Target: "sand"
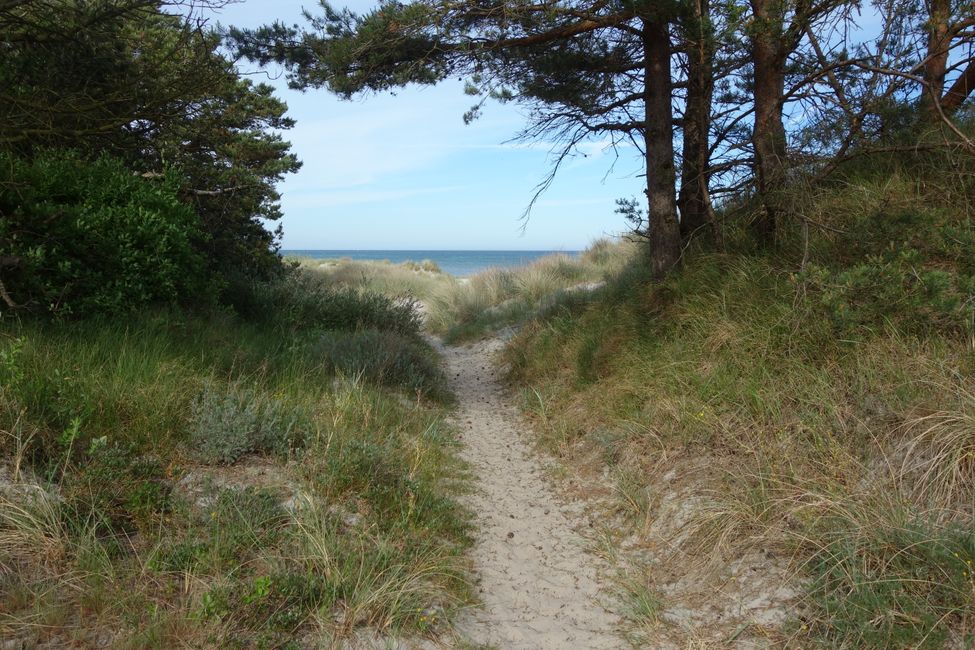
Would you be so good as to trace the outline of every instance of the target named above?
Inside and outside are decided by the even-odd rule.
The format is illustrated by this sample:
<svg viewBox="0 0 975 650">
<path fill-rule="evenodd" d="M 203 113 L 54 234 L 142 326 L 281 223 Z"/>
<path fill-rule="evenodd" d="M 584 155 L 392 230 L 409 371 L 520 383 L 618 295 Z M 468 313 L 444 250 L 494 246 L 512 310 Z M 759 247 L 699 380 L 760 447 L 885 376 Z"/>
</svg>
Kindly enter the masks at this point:
<svg viewBox="0 0 975 650">
<path fill-rule="evenodd" d="M 496 340 L 455 347 L 437 346 L 445 358 L 452 387 L 459 399 L 456 422 L 462 433 L 463 457 L 471 466 L 475 479 L 475 492 L 467 498 L 467 505 L 476 513 L 477 533 L 471 556 L 479 581 L 477 589 L 484 606 L 466 613 L 458 623 L 458 632 L 471 642 L 506 649 L 595 649 L 627 647 L 615 633 L 621 627 L 618 618 L 604 607 L 612 600 L 600 581 L 601 560 L 584 551 L 585 539 L 577 532 L 586 526 L 578 507 L 560 501 L 524 434 L 528 430 L 498 379 L 492 356 L 503 344 Z"/>
</svg>

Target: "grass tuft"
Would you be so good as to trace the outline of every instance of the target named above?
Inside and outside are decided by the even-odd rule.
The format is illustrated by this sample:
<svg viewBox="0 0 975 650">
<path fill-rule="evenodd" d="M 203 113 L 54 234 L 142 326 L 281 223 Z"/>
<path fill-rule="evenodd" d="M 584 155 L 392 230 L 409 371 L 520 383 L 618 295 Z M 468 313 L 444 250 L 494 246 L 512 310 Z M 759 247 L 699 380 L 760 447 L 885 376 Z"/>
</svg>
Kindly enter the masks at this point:
<svg viewBox="0 0 975 650">
<path fill-rule="evenodd" d="M 443 403 L 450 400 L 434 353 L 422 339 L 415 305 L 354 289 L 334 289 L 318 277 L 298 273 L 261 286 L 236 287 L 238 315 L 159 312 L 126 321 L 90 320 L 66 324 L 4 320 L 0 340 L 0 587 L 0 635 L 28 646 L 94 645 L 110 638 L 112 647 L 288 647 L 300 642 L 323 646 L 353 635 L 360 625 L 375 625 L 387 636 L 431 635 L 448 630 L 458 609 L 473 602 L 462 554 L 469 544 L 469 515 L 455 499 L 467 486 Z"/>
</svg>

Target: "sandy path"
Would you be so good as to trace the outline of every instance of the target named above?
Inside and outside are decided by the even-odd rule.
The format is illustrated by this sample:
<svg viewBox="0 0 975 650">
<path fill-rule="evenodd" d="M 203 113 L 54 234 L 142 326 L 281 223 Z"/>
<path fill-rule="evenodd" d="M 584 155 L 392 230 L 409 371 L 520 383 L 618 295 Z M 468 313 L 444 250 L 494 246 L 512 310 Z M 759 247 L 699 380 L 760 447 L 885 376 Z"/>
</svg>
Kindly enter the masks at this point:
<svg viewBox="0 0 975 650">
<path fill-rule="evenodd" d="M 501 649 L 597 649 L 626 647 L 613 631 L 618 628 L 618 618 L 599 605 L 610 597 L 600 590 L 597 574 L 597 559 L 583 551 L 584 539 L 573 530 L 579 525 L 578 514 L 557 499 L 539 464 L 520 434 L 524 427 L 515 408 L 510 405 L 497 378 L 491 358 L 502 344 L 496 340 L 469 346 L 453 347 L 437 346 L 445 358 L 451 384 L 459 400 L 456 418 L 462 432 L 463 456 L 471 465 L 476 479 L 476 491 L 467 502 L 477 515 L 478 530 L 471 556 L 480 579 L 478 588 L 485 607 L 471 612 L 458 623 L 459 632 L 477 644 L 488 644 Z"/>
</svg>

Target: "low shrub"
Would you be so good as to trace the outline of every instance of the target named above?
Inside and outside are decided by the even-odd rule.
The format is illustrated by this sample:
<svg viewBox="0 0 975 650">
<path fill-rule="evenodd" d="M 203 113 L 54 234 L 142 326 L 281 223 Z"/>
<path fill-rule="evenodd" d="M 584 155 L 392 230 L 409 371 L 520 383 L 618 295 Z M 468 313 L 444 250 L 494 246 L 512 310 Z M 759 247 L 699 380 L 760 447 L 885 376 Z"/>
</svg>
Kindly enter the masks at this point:
<svg viewBox="0 0 975 650">
<path fill-rule="evenodd" d="M 415 338 L 392 332 L 375 329 L 366 329 L 355 332 L 330 331 L 321 334 L 308 350 L 308 354 L 317 359 L 331 372 L 337 372 L 349 377 L 360 377 L 375 384 L 404 389 L 425 397 L 441 401 L 450 399 L 445 377 L 436 357 L 427 345 Z"/>
<path fill-rule="evenodd" d="M 951 218 L 944 210 L 919 204 L 895 206 L 889 209 L 874 209 L 857 215 L 827 242 L 819 241 L 813 248 L 811 264 L 797 277 L 813 302 L 827 313 L 836 331 L 842 334 L 853 334 L 892 325 L 902 332 L 914 334 L 971 334 L 975 325 L 975 224 L 969 219 Z"/>
<path fill-rule="evenodd" d="M 892 324 L 902 332 L 920 334 L 937 332 L 971 334 L 975 325 L 975 275 L 964 275 L 936 268 L 925 268 L 919 251 L 900 251 L 894 258 L 871 257 L 849 268 L 834 272 L 824 268 L 813 266 L 807 269 L 802 278 L 812 290 L 811 295 L 827 312 L 838 331 L 848 333 Z"/>
<path fill-rule="evenodd" d="M 185 528 L 172 530 L 153 551 L 148 564 L 153 571 L 174 572 L 191 571 L 208 575 L 218 575 L 230 569 L 240 572 L 249 573 L 243 569 L 251 559 L 284 540 L 290 519 L 274 494 L 266 490 L 248 487 L 244 488 L 224 488 L 217 490 L 211 502 L 204 511 L 193 517 Z"/>
<path fill-rule="evenodd" d="M 157 459 L 139 454 L 132 448 L 99 438 L 92 441 L 79 467 L 62 478 L 62 490 L 66 502 L 80 520 L 91 519 L 98 524 L 97 528 L 117 532 L 152 526 L 170 507 L 170 488 L 161 465 Z"/>
<path fill-rule="evenodd" d="M 202 462 L 209 464 L 232 464 L 245 454 L 257 452 L 270 452 L 285 456 L 304 446 L 310 427 L 303 413 L 264 393 L 237 383 L 226 385 L 211 381 L 205 385 L 202 393 L 191 406 L 188 439 L 193 455 Z"/>
<path fill-rule="evenodd" d="M 813 620 L 813 632 L 829 646 L 847 648 L 943 648 L 950 639 L 953 645 L 963 640 L 952 631 L 968 630 L 965 648 L 975 640 L 970 632 L 972 596 L 975 585 L 975 530 L 970 526 L 937 524 L 906 513 L 891 513 L 869 528 L 863 521 L 835 520 L 822 522 L 829 526 L 809 566 L 813 580 L 809 591 L 817 615 Z"/>
<path fill-rule="evenodd" d="M 276 544 L 282 537 L 289 521 L 288 513 L 283 509 L 275 495 L 265 490 L 249 487 L 242 489 L 223 489 L 219 491 L 215 502 L 203 516 L 203 527 L 208 547 L 209 568 L 217 569 L 242 565 L 245 560 Z"/>
</svg>

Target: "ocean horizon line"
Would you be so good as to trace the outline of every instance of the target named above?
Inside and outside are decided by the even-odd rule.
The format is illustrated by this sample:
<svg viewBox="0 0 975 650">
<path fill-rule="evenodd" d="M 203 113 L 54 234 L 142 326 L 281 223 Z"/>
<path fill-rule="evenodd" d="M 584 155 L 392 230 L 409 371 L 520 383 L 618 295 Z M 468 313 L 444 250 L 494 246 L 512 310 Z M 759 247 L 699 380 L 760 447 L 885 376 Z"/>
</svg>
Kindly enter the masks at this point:
<svg viewBox="0 0 975 650">
<path fill-rule="evenodd" d="M 365 252 L 369 253 L 386 252 L 395 252 L 399 253 L 412 252 L 452 252 L 495 253 L 517 253 L 558 252 L 579 253 L 586 249 L 557 248 L 549 249 L 545 248 L 517 249 L 477 249 L 455 248 L 387 248 L 352 249 L 306 248 L 299 249 L 291 248 L 287 249 L 281 248 L 279 252 L 284 253 L 307 252 Z"/>
<path fill-rule="evenodd" d="M 353 260 L 386 261 L 393 263 L 432 261 L 444 272 L 461 277 L 466 277 L 490 268 L 511 268 L 526 265 L 542 257 L 558 254 L 573 256 L 581 255 L 582 251 L 563 249 L 515 249 L 509 250 L 497 249 L 281 249 L 282 255 L 322 260 L 348 258 Z"/>
</svg>

